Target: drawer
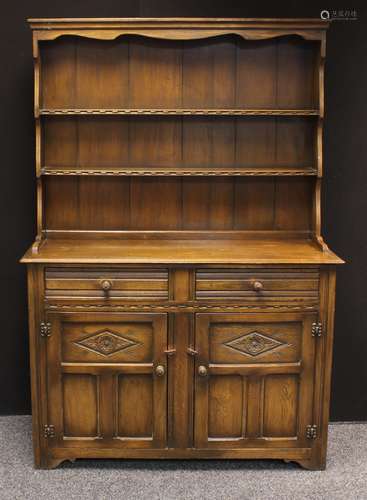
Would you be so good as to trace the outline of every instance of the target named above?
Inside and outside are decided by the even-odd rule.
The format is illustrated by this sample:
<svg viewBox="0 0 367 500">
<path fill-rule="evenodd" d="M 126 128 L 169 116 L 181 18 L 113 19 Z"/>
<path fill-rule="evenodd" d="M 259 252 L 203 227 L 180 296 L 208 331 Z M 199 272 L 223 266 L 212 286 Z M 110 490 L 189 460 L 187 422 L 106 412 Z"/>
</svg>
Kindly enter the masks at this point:
<svg viewBox="0 0 367 500">
<path fill-rule="evenodd" d="M 227 269 L 198 269 L 196 272 L 196 290 L 195 288 L 196 299 L 248 299 L 259 300 L 263 299 L 284 300 L 291 298 L 317 299 L 319 286 L 319 269 L 315 268 L 249 268 Z"/>
<path fill-rule="evenodd" d="M 48 267 L 45 272 L 45 294 L 47 298 L 79 297 L 94 298 L 115 298 L 132 299 L 163 300 L 168 299 L 168 269 L 153 269 L 95 268 L 91 269 L 81 268 Z"/>
</svg>

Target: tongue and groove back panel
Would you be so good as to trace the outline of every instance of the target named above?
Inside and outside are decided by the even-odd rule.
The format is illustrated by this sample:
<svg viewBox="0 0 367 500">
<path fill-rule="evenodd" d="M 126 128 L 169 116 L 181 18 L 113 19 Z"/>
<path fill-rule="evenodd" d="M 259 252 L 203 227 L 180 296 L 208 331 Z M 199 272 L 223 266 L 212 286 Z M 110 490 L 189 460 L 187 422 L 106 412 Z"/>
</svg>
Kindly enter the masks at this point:
<svg viewBox="0 0 367 500">
<path fill-rule="evenodd" d="M 43 121 L 44 127 L 43 139 L 44 147 L 43 166 L 52 174 L 65 167 L 81 172 L 85 169 L 104 169 L 112 173 L 117 167 L 144 168 L 146 172 L 164 167 L 180 167 L 183 173 L 191 167 L 206 169 L 214 168 L 220 171 L 229 167 L 235 167 L 239 171 L 253 167 L 259 170 L 265 168 L 277 171 L 287 168 L 293 173 L 303 169 L 310 173 L 316 169 L 315 146 L 315 128 L 317 123 L 314 117 L 294 116 L 252 116 L 248 117 L 208 116 L 185 116 L 181 117 L 165 116 L 95 116 L 61 116 L 45 117 Z"/>
<path fill-rule="evenodd" d="M 45 222 L 47 230 L 213 230 L 312 231 L 312 202 L 314 178 L 288 178 L 280 177 L 254 178 L 213 177 L 209 178 L 193 177 L 174 178 L 166 177 L 94 177 L 48 176 L 45 182 Z"/>
<path fill-rule="evenodd" d="M 93 108 L 225 108 L 314 109 L 318 107 L 318 76 L 316 71 L 319 43 L 294 36 L 257 41 L 247 40 L 233 35 L 193 41 L 156 40 L 135 36 L 123 36 L 111 41 L 86 40 L 75 37 L 64 37 L 41 45 L 42 73 L 41 107 L 45 109 Z"/>
<path fill-rule="evenodd" d="M 42 141 L 41 169 L 50 176 L 44 178 L 44 230 L 284 230 L 309 231 L 313 229 L 312 210 L 315 185 L 314 175 L 317 168 L 317 121 L 318 93 L 317 56 L 320 43 L 292 36 L 256 41 L 242 39 L 234 34 L 194 41 L 154 40 L 137 36 L 122 36 L 113 41 L 85 39 L 71 36 L 40 44 L 41 65 L 41 90 L 40 94 Z M 230 116 L 217 114 L 244 109 L 261 111 L 280 110 L 285 116 Z M 239 175 L 251 171 L 258 175 L 288 171 L 293 177 L 230 177 L 231 172 Z M 173 114 L 181 109 L 212 109 L 215 116 Z M 170 178 L 157 176 L 171 171 L 171 175 L 191 174 L 194 169 L 203 177 Z M 128 174 L 158 175 L 154 178 L 120 177 L 113 175 L 122 170 Z M 67 172 L 76 174 L 99 173 L 94 178 L 56 175 Z M 128 115 L 129 110 L 143 109 L 149 116 Z M 68 110 L 101 114 L 97 116 L 68 114 Z M 163 110 L 173 110 L 170 115 L 150 116 Z M 226 177 L 204 178 L 206 173 L 221 174 Z M 123 109 L 127 116 L 112 116 Z M 300 110 L 300 115 L 287 116 L 295 110 Z"/>
</svg>

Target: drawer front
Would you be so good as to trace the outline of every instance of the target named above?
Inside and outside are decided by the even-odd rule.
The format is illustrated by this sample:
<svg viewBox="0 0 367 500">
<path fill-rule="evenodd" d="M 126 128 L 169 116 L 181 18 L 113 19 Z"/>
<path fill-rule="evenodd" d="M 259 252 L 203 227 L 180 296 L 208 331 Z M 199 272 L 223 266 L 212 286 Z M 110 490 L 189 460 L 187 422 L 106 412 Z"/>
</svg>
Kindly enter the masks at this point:
<svg viewBox="0 0 367 500">
<path fill-rule="evenodd" d="M 164 300 L 168 299 L 168 269 L 134 269 L 112 268 L 100 268 L 96 269 L 74 268 L 48 267 L 45 273 L 45 293 L 47 298 L 79 297 L 92 298 L 110 298 L 160 300 Z"/>
<path fill-rule="evenodd" d="M 287 300 L 291 298 L 308 299 L 317 299 L 319 287 L 319 269 L 315 268 L 249 268 L 227 269 L 198 269 L 196 272 L 196 299 L 241 299 L 260 300 L 264 299 L 273 300 Z"/>
</svg>

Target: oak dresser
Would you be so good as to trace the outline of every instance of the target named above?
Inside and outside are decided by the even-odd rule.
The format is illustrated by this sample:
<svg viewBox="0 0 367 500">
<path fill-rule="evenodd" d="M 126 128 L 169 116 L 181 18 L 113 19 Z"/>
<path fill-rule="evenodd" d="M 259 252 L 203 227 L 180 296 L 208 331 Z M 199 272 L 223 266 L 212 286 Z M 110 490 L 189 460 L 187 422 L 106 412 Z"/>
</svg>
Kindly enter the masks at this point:
<svg viewBox="0 0 367 500">
<path fill-rule="evenodd" d="M 29 288 L 29 319 L 35 466 L 53 468 L 63 461 L 81 458 L 255 458 L 292 460 L 309 469 L 325 468 L 333 334 L 335 267 L 343 261 L 330 251 L 321 236 L 322 139 L 324 110 L 324 75 L 326 22 L 315 19 L 30 19 L 33 32 L 37 199 L 37 239 L 21 261 L 27 264 Z"/>
</svg>

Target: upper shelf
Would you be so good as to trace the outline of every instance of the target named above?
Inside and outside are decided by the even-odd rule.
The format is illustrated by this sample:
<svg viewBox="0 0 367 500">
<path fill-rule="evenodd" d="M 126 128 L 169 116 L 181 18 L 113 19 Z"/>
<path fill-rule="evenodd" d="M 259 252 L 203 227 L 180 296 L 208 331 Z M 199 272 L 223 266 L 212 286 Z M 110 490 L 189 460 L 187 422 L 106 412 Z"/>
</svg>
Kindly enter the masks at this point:
<svg viewBox="0 0 367 500">
<path fill-rule="evenodd" d="M 177 108 L 167 109 L 153 108 L 140 109 L 142 108 L 118 109 L 57 109 L 43 108 L 39 110 L 39 115 L 149 115 L 201 115 L 205 116 L 209 115 L 230 116 L 238 115 L 243 116 L 317 116 L 320 114 L 318 109 L 240 109 L 230 108 L 215 109 L 211 108 L 193 109 L 181 109 Z"/>
</svg>

